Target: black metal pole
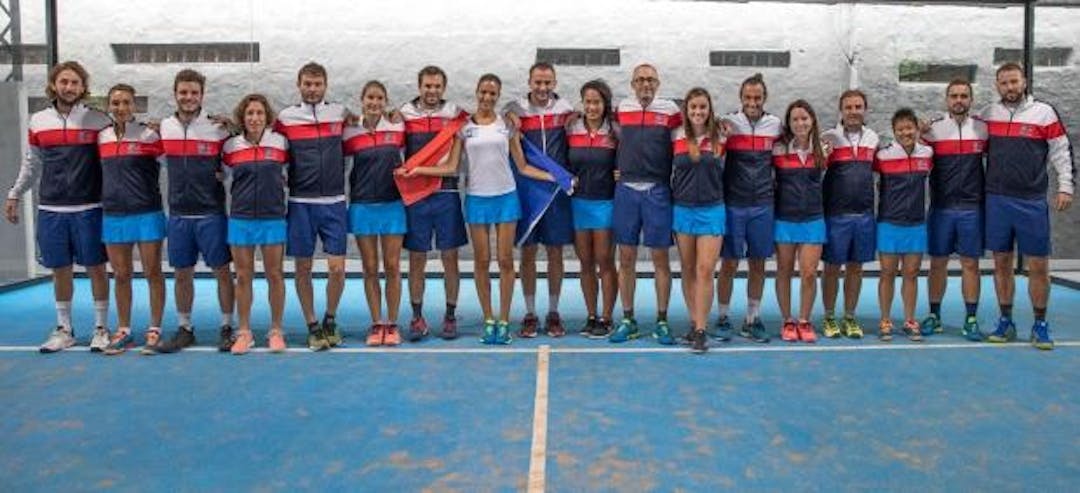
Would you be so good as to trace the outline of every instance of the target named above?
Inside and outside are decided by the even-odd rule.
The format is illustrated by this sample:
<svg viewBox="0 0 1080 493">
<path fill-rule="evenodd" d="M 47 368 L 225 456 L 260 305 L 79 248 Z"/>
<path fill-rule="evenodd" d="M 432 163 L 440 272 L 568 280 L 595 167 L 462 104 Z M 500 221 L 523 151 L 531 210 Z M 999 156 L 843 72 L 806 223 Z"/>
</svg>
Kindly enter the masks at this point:
<svg viewBox="0 0 1080 493">
<path fill-rule="evenodd" d="M 58 46 L 57 11 L 57 5 L 56 0 L 45 0 L 47 50 L 47 66 L 51 67 L 59 63 Z"/>
</svg>

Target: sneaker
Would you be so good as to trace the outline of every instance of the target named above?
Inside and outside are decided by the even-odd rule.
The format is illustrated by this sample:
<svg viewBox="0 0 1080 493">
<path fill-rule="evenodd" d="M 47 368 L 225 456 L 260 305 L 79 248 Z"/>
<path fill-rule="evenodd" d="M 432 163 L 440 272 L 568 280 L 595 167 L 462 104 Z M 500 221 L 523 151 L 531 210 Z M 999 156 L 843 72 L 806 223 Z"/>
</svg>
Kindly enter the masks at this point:
<svg viewBox="0 0 1080 493">
<path fill-rule="evenodd" d="M 698 354 L 706 353 L 708 349 L 707 340 L 707 336 L 704 330 L 698 330 L 694 329 L 688 335 L 688 339 L 690 340 L 691 352 Z"/>
<path fill-rule="evenodd" d="M 157 345 L 155 349 L 157 353 L 164 353 L 166 354 L 178 352 L 185 348 L 192 346 L 196 343 L 194 332 L 194 328 L 189 326 L 180 326 L 177 330 L 173 337 L 168 341 Z"/>
<path fill-rule="evenodd" d="M 1016 328 L 1014 323 L 1011 318 L 1005 317 L 1001 317 L 994 332 L 993 332 L 986 337 L 986 341 L 993 343 L 1003 343 L 1015 341 L 1017 337 Z"/>
<path fill-rule="evenodd" d="M 656 327 L 653 332 L 653 338 L 656 339 L 659 344 L 664 345 L 674 345 L 676 341 L 674 336 L 671 331 L 669 324 L 666 320 L 657 320 Z"/>
<path fill-rule="evenodd" d="M 720 317 L 715 325 L 715 331 L 711 334 L 707 334 L 720 342 L 730 342 L 732 336 L 733 328 L 728 317 Z"/>
<path fill-rule="evenodd" d="M 236 355 L 242 355 L 247 354 L 254 345 L 254 339 L 250 330 L 246 330 L 242 331 L 239 331 L 234 338 L 234 342 L 230 350 L 231 354 Z"/>
<path fill-rule="evenodd" d="M 428 336 L 429 332 L 429 328 L 426 320 L 422 317 L 415 317 L 410 321 L 409 332 L 406 339 L 410 342 L 420 342 Z M 445 331 L 445 325 L 444 327 L 444 333 Z"/>
<path fill-rule="evenodd" d="M 140 352 L 144 355 L 153 355 L 157 354 L 157 348 L 160 343 L 160 330 L 147 330 L 145 336 L 145 343 Z"/>
<path fill-rule="evenodd" d="M 597 318 L 593 326 L 589 331 L 588 336 L 589 339 L 607 339 L 611 334 L 612 328 L 612 324 L 610 320 L 603 318 Z"/>
<path fill-rule="evenodd" d="M 519 336 L 523 338 L 534 338 L 538 336 L 539 320 L 534 314 L 530 313 L 522 319 L 522 326 L 518 333 Z"/>
<path fill-rule="evenodd" d="M 579 331 L 579 335 L 583 336 L 588 337 L 597 323 L 597 318 L 593 315 L 589 315 L 585 324 L 580 327 Z"/>
<path fill-rule="evenodd" d="M 366 340 L 366 345 L 371 346 L 380 346 L 384 343 L 385 333 L 383 324 L 376 323 L 369 327 Z"/>
<path fill-rule="evenodd" d="M 330 347 L 336 347 L 341 345 L 343 339 L 339 332 L 335 317 L 328 317 L 324 316 L 322 323 L 322 331 Z"/>
<path fill-rule="evenodd" d="M 739 336 L 750 339 L 758 343 L 766 343 L 770 342 L 770 338 L 767 333 L 766 329 L 760 318 L 759 318 L 752 322 L 744 322 L 739 332 Z"/>
<path fill-rule="evenodd" d="M 398 326 L 395 324 L 384 325 L 383 341 L 383 345 L 390 346 L 398 346 L 401 342 L 401 338 Z"/>
<path fill-rule="evenodd" d="M 511 331 L 509 322 L 505 321 L 500 321 L 497 326 L 494 342 L 494 344 L 501 345 L 509 345 L 512 341 Z"/>
<path fill-rule="evenodd" d="M 135 342 L 134 338 L 129 331 L 124 331 L 118 330 L 112 337 L 108 345 L 104 348 L 103 353 L 106 355 L 118 355 L 123 353 L 135 346 Z"/>
<path fill-rule="evenodd" d="M 281 353 L 285 351 L 287 347 L 283 332 L 280 330 L 271 330 L 268 336 L 268 348 L 271 353 Z"/>
<path fill-rule="evenodd" d="M 231 352 L 236 339 L 233 328 L 228 324 L 223 324 L 219 330 L 219 335 L 218 348 L 219 352 Z"/>
<path fill-rule="evenodd" d="M 611 332 L 608 338 L 609 342 L 614 343 L 623 343 L 639 337 L 639 332 L 636 320 L 631 318 L 623 318 L 619 325 Z"/>
<path fill-rule="evenodd" d="M 322 351 L 330 348 L 330 344 L 325 335 L 322 329 L 318 323 L 311 323 L 308 327 L 308 335 L 307 340 L 309 349 L 312 351 Z"/>
<path fill-rule="evenodd" d="M 921 322 L 921 334 L 924 336 L 929 336 L 936 333 L 943 333 L 944 328 L 938 315 L 934 314 L 930 314 Z"/>
<path fill-rule="evenodd" d="M 878 336 L 879 340 L 887 342 L 892 340 L 893 336 L 893 332 L 894 326 L 891 320 L 886 319 L 880 321 L 879 326 Z"/>
<path fill-rule="evenodd" d="M 909 340 L 913 342 L 919 342 L 923 341 L 923 332 L 919 324 L 916 320 L 910 319 L 905 321 L 902 329 Z"/>
<path fill-rule="evenodd" d="M 75 345 L 75 341 L 73 329 L 57 326 L 50 334 L 45 342 L 39 348 L 39 352 L 44 353 L 54 353 L 71 347 Z"/>
<path fill-rule="evenodd" d="M 841 329 L 834 316 L 825 316 L 823 320 L 823 336 L 834 339 L 842 337 Z"/>
<path fill-rule="evenodd" d="M 458 336 L 457 322 L 456 317 L 450 316 L 444 316 L 443 323 L 439 337 L 445 340 L 452 340 L 457 338 Z M 410 325 L 410 337 L 412 329 Z"/>
<path fill-rule="evenodd" d="M 781 340 L 788 342 L 796 342 L 799 340 L 798 327 L 795 321 L 790 319 L 785 321 L 781 330 Z"/>
<path fill-rule="evenodd" d="M 94 331 L 89 347 L 91 352 L 103 352 L 106 347 L 110 345 L 111 339 L 108 328 L 101 326 L 97 326 Z"/>
<path fill-rule="evenodd" d="M 814 326 L 808 321 L 798 322 L 796 329 L 799 341 L 808 343 L 815 343 L 817 339 Z"/>
<path fill-rule="evenodd" d="M 961 329 L 961 334 L 968 340 L 974 342 L 980 342 L 984 340 L 985 336 L 981 331 L 979 325 L 977 316 L 967 316 L 963 326 Z"/>
<path fill-rule="evenodd" d="M 551 337 L 558 338 L 566 335 L 566 331 L 561 321 L 561 318 L 558 312 L 549 312 L 545 319 L 545 326 L 547 335 Z"/>
<path fill-rule="evenodd" d="M 496 321 L 489 319 L 485 320 L 480 339 L 480 343 L 490 345 L 496 343 Z"/>
<path fill-rule="evenodd" d="M 1040 320 L 1035 322 L 1032 327 L 1030 335 L 1030 341 L 1033 346 L 1041 350 L 1050 350 L 1054 349 L 1054 342 L 1050 336 L 1048 323 L 1044 320 Z"/>
<path fill-rule="evenodd" d="M 851 316 L 845 316 L 842 323 L 842 330 L 848 338 L 857 339 L 861 339 L 864 335 L 863 329 L 855 317 Z"/>
</svg>

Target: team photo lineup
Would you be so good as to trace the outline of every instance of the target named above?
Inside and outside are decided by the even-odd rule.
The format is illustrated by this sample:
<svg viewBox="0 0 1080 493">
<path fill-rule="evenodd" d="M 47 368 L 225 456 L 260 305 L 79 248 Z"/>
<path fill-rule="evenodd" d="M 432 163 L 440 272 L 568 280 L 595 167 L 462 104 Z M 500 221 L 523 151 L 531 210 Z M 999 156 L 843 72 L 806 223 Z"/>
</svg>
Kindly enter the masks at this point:
<svg viewBox="0 0 1080 493">
<path fill-rule="evenodd" d="M 30 115 L 27 154 L 4 204 L 5 219 L 17 224 L 35 186 L 38 263 L 52 271 L 57 321 L 39 350 L 51 354 L 76 345 L 72 300 L 76 264 L 86 269 L 95 311 L 89 350 L 107 355 L 176 353 L 197 343 L 191 312 L 220 310 L 216 349 L 240 355 L 261 344 L 273 353 L 287 350 L 285 256 L 290 259 L 309 350 L 324 351 L 344 344 L 336 315 L 344 294 L 349 234 L 359 249 L 369 324 L 363 343 L 379 347 L 458 337 L 459 249 L 471 247 L 477 299 L 483 315 L 480 343 L 507 346 L 514 338 L 563 337 L 568 331 L 559 308 L 566 247 L 576 253 L 585 308 L 585 323 L 569 329 L 591 339 L 622 343 L 645 336 L 662 345 L 686 344 L 694 354 L 738 336 L 754 342 L 816 343 L 818 337 L 922 341 L 954 323 L 968 342 L 1008 343 L 1019 338 L 1013 318 L 1016 256 L 1023 257 L 1033 324 L 1025 335 L 1038 350 L 1054 349 L 1047 313 L 1050 291 L 1051 215 L 1071 207 L 1076 165 L 1065 126 L 1053 106 L 1030 95 L 1023 65 L 1009 62 L 995 69 L 995 101 L 974 101 L 971 82 L 957 78 L 946 85 L 939 108 L 898 108 L 888 129 L 866 127 L 864 117 L 873 102 L 859 89 L 844 90 L 834 101 L 769 101 L 766 79 L 753 73 L 736 88 L 741 108 L 725 113 L 705 87 L 675 88 L 680 100 L 661 98 L 662 67 L 641 63 L 628 74 L 629 97 L 616 102 L 608 82 L 598 79 L 557 92 L 557 67 L 541 61 L 529 66 L 527 94 L 501 102 L 502 80 L 494 73 L 461 83 L 475 89 L 475 101 L 452 102 L 443 98 L 449 82 L 442 68 L 426 65 L 416 74 L 417 94 L 393 96 L 408 102 L 391 108 L 387 87 L 375 79 L 346 92 L 359 95 L 360 109 L 325 100 L 330 77 L 323 65 L 307 62 L 295 75 L 299 103 L 277 108 L 259 92 L 245 95 L 227 115 L 202 110 L 208 80 L 192 68 L 176 72 L 172 85 L 176 111 L 164 118 L 135 118 L 137 87 L 110 83 L 105 112 L 86 105 L 91 74 L 79 62 L 65 61 L 50 68 L 45 93 L 51 105 Z M 653 268 L 654 322 L 640 327 L 634 305 L 639 247 L 647 248 Z M 878 327 L 864 328 L 856 315 L 866 263 L 879 262 Z M 425 282 L 431 250 L 438 251 L 445 304 L 437 327 L 424 317 Z M 993 262 L 993 298 L 1000 312 L 993 326 L 979 326 L 980 260 L 988 253 Z M 965 317 L 948 322 L 941 316 L 952 254 L 958 256 Z M 148 327 L 131 327 L 136 250 L 149 297 Z M 676 250 L 683 305 L 691 326 L 670 327 L 672 245 Z M 194 306 L 196 266 L 200 259 L 216 280 L 218 306 Z M 774 258 L 779 328 L 761 320 L 767 260 Z M 178 328 L 167 336 L 162 329 L 166 295 L 164 256 L 171 267 Z M 743 258 L 747 267 L 745 314 L 730 313 L 735 278 Z M 547 313 L 537 311 L 537 257 L 542 245 L 546 257 Z M 252 305 L 271 314 L 265 340 L 257 340 L 251 323 Z M 316 296 L 312 279 L 316 263 L 326 262 L 326 291 Z M 840 111 L 835 126 L 819 120 L 814 108 L 830 105 Z M 525 314 L 510 313 L 519 276 Z M 267 282 L 266 300 L 253 299 L 253 283 Z M 918 284 L 924 257 L 930 260 L 923 297 Z M 404 289 L 411 315 L 399 324 Z M 495 305 L 490 272 L 493 262 L 498 275 Z M 117 324 L 110 330 L 109 307 L 115 302 Z M 899 277 L 899 317 L 892 312 Z M 715 299 L 720 317 L 709 321 Z M 766 101 L 783 112 L 766 112 Z"/>
</svg>

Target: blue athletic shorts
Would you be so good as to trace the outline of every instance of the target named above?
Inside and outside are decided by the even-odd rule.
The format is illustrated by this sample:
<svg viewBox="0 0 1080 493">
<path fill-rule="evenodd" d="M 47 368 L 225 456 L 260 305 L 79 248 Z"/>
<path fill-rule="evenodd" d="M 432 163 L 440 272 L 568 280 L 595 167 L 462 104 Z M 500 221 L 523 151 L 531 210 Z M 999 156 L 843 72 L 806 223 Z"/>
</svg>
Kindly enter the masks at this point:
<svg viewBox="0 0 1080 493">
<path fill-rule="evenodd" d="M 978 258 L 983 255 L 984 232 L 982 211 L 978 209 L 930 209 L 928 216 L 928 252 L 931 256 L 944 257 L 956 253 L 964 257 Z"/>
<path fill-rule="evenodd" d="M 875 219 L 872 213 L 864 214 L 845 214 L 826 217 L 826 234 L 827 240 L 823 249 L 823 258 L 827 264 L 842 264 L 852 262 L 863 263 L 873 261 L 875 256 L 876 246 L 876 232 Z"/>
<path fill-rule="evenodd" d="M 484 196 L 466 195 L 465 202 L 465 215 L 467 224 L 495 224 L 518 221 L 521 216 L 521 208 L 517 192 L 513 191 L 505 194 L 494 196 Z"/>
<path fill-rule="evenodd" d="M 614 212 L 612 222 L 615 244 L 636 246 L 643 243 L 648 248 L 669 248 L 672 244 L 673 207 L 670 188 L 662 184 L 657 184 L 644 191 L 636 190 L 622 183 L 617 183 L 613 203 Z"/>
<path fill-rule="evenodd" d="M 774 239 L 776 243 L 793 244 L 824 244 L 826 240 L 826 224 L 824 218 L 819 218 L 805 221 L 792 221 L 776 220 L 774 227 Z"/>
<path fill-rule="evenodd" d="M 452 250 L 468 244 L 468 240 L 460 196 L 456 190 L 451 192 L 437 192 L 422 200 L 406 207 L 407 230 L 404 241 L 404 248 L 416 252 L 426 252 L 432 249 L 433 239 L 436 250 Z"/>
<path fill-rule="evenodd" d="M 877 251 L 882 254 L 921 254 L 926 252 L 927 246 L 927 227 L 925 223 L 914 225 L 898 225 L 880 221 L 877 225 Z"/>
<path fill-rule="evenodd" d="M 261 219 L 229 218 L 228 223 L 228 245 L 233 246 L 251 246 L 285 244 L 287 237 L 287 227 L 285 218 Z"/>
<path fill-rule="evenodd" d="M 772 205 L 764 206 L 738 207 L 727 207 L 727 227 L 721 253 L 724 258 L 733 259 L 751 258 L 762 259 L 772 256 L 774 251 L 774 210 Z"/>
<path fill-rule="evenodd" d="M 532 245 L 537 243 L 547 246 L 561 246 L 573 243 L 575 227 L 571 198 L 562 192 L 556 194 L 552 203 L 544 214 L 540 217 L 539 221 L 530 233 L 522 242 L 522 246 Z M 528 226 L 519 224 L 519 228 Z"/>
<path fill-rule="evenodd" d="M 726 210 L 723 204 L 696 206 L 682 206 L 675 204 L 673 208 L 673 232 L 680 234 L 704 236 L 704 235 L 719 236 L 725 234 L 726 224 Z"/>
<path fill-rule="evenodd" d="M 1049 207 L 1045 199 L 1023 199 L 987 193 L 986 202 L 985 242 L 986 248 L 994 252 L 1013 252 L 1014 241 L 1020 253 L 1027 256 L 1042 257 L 1049 256 L 1051 252 L 1050 236 Z"/>
<path fill-rule="evenodd" d="M 356 236 L 379 235 L 404 235 L 406 231 L 406 214 L 404 204 L 400 201 L 365 203 L 351 203 L 348 210 L 350 232 Z"/>
<path fill-rule="evenodd" d="M 287 222 L 288 241 L 286 247 L 286 254 L 293 257 L 304 258 L 313 257 L 317 239 L 322 241 L 324 253 L 334 256 L 345 256 L 347 245 L 347 216 L 346 203 L 343 201 L 331 204 L 313 204 L 290 201 L 288 205 Z"/>
<path fill-rule="evenodd" d="M 163 240 L 166 235 L 166 219 L 163 211 L 154 211 L 145 213 L 125 215 L 116 215 L 104 214 L 102 228 L 102 241 L 106 244 L 121 244 L 143 242 L 154 242 Z"/>
<path fill-rule="evenodd" d="M 574 230 L 578 231 L 611 229 L 612 225 L 613 207 L 613 200 L 606 200 L 571 198 L 573 217 Z"/>
<path fill-rule="evenodd" d="M 221 267 L 231 261 L 231 255 L 228 247 L 227 236 L 228 225 L 226 217 L 222 214 L 214 214 L 208 216 L 194 217 L 170 216 L 168 220 L 167 249 L 170 267 L 183 268 L 194 267 L 201 253 L 204 262 L 208 267 L 215 268 Z"/>
<path fill-rule="evenodd" d="M 57 212 L 38 210 L 36 237 L 39 249 L 38 261 L 42 266 L 52 269 L 71 266 L 73 263 L 84 266 L 96 266 L 104 263 L 107 258 L 101 238 L 103 213 L 101 207 L 78 212 Z"/>
</svg>

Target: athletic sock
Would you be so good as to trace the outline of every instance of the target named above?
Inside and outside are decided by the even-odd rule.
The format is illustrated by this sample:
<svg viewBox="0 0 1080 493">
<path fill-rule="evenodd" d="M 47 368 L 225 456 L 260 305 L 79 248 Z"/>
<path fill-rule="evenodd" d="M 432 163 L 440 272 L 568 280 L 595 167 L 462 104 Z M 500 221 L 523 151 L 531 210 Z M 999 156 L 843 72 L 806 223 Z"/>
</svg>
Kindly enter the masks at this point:
<svg viewBox="0 0 1080 493">
<path fill-rule="evenodd" d="M 966 301 L 965 305 L 966 315 L 969 316 L 976 316 L 978 304 L 977 302 L 973 303 L 967 303 Z"/>
<path fill-rule="evenodd" d="M 1009 319 L 1013 318 L 1012 317 L 1012 304 L 999 304 L 999 309 L 1002 317 Z"/>
<path fill-rule="evenodd" d="M 930 313 L 935 317 L 940 318 L 940 312 L 941 302 L 929 302 L 930 309 Z"/>
<path fill-rule="evenodd" d="M 560 295 L 562 293 L 553 293 L 549 292 L 549 312 L 557 313 L 559 309 Z"/>
<path fill-rule="evenodd" d="M 760 309 L 761 299 L 748 299 L 748 306 L 746 318 L 747 322 L 751 323 L 756 321 L 760 314 Z"/>
<path fill-rule="evenodd" d="M 450 303 L 446 303 L 445 318 L 452 319 L 456 317 L 455 313 L 456 309 L 456 304 Z"/>
<path fill-rule="evenodd" d="M 631 307 L 631 309 L 624 309 L 623 312 L 623 318 L 633 320 L 634 318 L 634 311 Z"/>
<path fill-rule="evenodd" d="M 220 326 L 233 326 L 233 312 L 222 312 L 221 317 L 221 321 Z"/>
<path fill-rule="evenodd" d="M 667 311 L 665 310 L 660 310 L 662 311 L 658 311 L 657 319 L 658 323 L 660 321 L 667 321 Z"/>
<path fill-rule="evenodd" d="M 527 314 L 530 315 L 535 314 L 535 295 L 528 295 L 524 296 L 526 307 Z"/>
<path fill-rule="evenodd" d="M 182 327 L 191 327 L 191 312 L 177 312 L 178 320 L 178 325 Z"/>
<path fill-rule="evenodd" d="M 411 302 L 411 309 L 413 314 L 413 318 L 422 318 L 422 302 Z M 448 307 L 450 306 L 448 303 Z"/>
<path fill-rule="evenodd" d="M 1034 313 L 1034 317 L 1037 322 L 1045 321 L 1047 309 L 1046 307 L 1039 308 L 1038 306 L 1033 308 Z"/>
<path fill-rule="evenodd" d="M 70 330 L 72 325 L 71 318 L 71 301 L 63 302 L 57 301 L 55 305 L 57 316 L 57 325 Z"/>
<path fill-rule="evenodd" d="M 94 300 L 94 310 L 95 326 L 102 327 L 107 327 L 109 302 L 106 300 Z"/>
</svg>

